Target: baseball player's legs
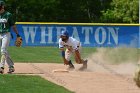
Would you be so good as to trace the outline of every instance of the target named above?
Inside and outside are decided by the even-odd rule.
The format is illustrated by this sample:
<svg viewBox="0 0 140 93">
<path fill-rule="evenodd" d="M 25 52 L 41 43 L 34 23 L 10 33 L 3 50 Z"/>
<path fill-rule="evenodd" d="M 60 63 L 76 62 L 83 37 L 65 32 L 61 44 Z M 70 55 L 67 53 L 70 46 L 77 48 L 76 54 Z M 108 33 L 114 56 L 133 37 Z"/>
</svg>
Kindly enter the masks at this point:
<svg viewBox="0 0 140 93">
<path fill-rule="evenodd" d="M 6 55 L 6 61 L 9 67 L 13 67 L 14 63 L 8 53 Z"/>
<path fill-rule="evenodd" d="M 1 55 L 1 60 L 0 67 L 3 67 L 4 68 L 5 63 L 5 59 L 6 59 L 4 54 Z"/>
<path fill-rule="evenodd" d="M 0 34 L 0 39 L 1 51 L 1 60 L 0 67 L 3 67 L 4 68 L 6 57 L 5 53 L 6 55 L 5 51 L 6 52 L 4 48 L 4 47 L 3 43 L 2 45 L 4 36 L 3 34 Z"/>
<path fill-rule="evenodd" d="M 78 56 L 74 56 L 76 64 L 77 63 L 78 64 L 82 64 L 84 60 L 82 58 L 82 62 L 80 62 L 80 60 L 76 57 Z"/>
<path fill-rule="evenodd" d="M 67 61 L 71 61 L 70 60 L 72 54 L 72 51 L 71 51 L 67 49 L 66 48 L 65 54 L 65 58 Z"/>
<path fill-rule="evenodd" d="M 72 51 L 71 51 L 67 49 L 66 48 L 65 54 L 65 58 L 69 63 L 68 71 L 69 70 L 74 69 L 74 65 L 72 63 L 70 59 L 72 54 Z"/>
<path fill-rule="evenodd" d="M 10 39 L 10 33 L 4 33 L 6 34 L 2 34 L 2 38 L 1 47 L 1 60 L 0 67 L 4 67 L 5 63 L 6 61 L 9 67 L 13 67 L 14 64 L 9 55 L 7 49 L 9 45 Z"/>
<path fill-rule="evenodd" d="M 4 35 L 0 34 L 0 40 L 1 52 L 1 58 L 0 69 L 0 73 L 3 74 L 4 72 L 5 59 L 6 59 L 4 52 L 2 50 L 2 42 L 3 36 Z"/>
<path fill-rule="evenodd" d="M 79 60 L 75 54 L 74 56 L 76 63 L 81 64 L 82 64 Z M 80 54 L 81 57 L 81 46 L 79 46 L 78 50 Z"/>
<path fill-rule="evenodd" d="M 1 66 L 0 67 L 0 73 L 4 74 L 2 73 L 4 73 L 4 68 Z M 0 34 L 0 36 L 0 47 L 1 45 L 2 38 Z M 5 58 L 2 58 L 5 56 L 1 56 L 1 60 Z M 1 65 L 5 65 L 4 64 L 0 64 Z"/>
<path fill-rule="evenodd" d="M 87 60 L 82 59 L 82 62 L 80 62 L 80 60 L 76 57 L 78 56 L 73 57 L 75 58 L 76 63 L 80 64 L 84 64 L 83 65 L 79 70 L 83 70 L 87 68 Z M 80 54 L 81 57 L 81 55 L 82 47 L 80 45 L 78 49 L 78 50 Z"/>
</svg>

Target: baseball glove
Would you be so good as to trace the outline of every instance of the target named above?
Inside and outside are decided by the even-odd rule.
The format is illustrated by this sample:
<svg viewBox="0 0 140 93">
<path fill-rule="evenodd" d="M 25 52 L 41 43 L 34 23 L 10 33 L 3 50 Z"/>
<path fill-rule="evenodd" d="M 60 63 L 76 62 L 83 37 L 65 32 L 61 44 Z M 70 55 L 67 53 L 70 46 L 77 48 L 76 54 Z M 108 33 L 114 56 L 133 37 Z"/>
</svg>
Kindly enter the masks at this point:
<svg viewBox="0 0 140 93">
<path fill-rule="evenodd" d="M 22 39 L 18 34 L 15 42 L 15 46 L 20 47 L 21 47 L 22 43 Z"/>
<path fill-rule="evenodd" d="M 137 86 L 140 88 L 140 64 L 138 64 L 138 68 L 137 66 L 134 76 L 134 80 Z"/>
</svg>

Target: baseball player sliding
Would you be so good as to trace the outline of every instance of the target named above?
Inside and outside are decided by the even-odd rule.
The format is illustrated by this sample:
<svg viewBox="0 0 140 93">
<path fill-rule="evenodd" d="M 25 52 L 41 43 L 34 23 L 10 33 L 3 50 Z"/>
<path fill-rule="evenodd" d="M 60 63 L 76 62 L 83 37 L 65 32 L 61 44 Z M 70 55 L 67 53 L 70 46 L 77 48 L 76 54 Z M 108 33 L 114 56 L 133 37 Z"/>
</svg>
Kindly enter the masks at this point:
<svg viewBox="0 0 140 93">
<path fill-rule="evenodd" d="M 70 59 L 71 55 L 74 54 L 75 59 L 76 63 L 80 64 L 84 64 L 83 65 L 79 70 L 83 70 L 87 69 L 87 60 L 82 59 L 80 53 L 80 51 L 81 45 L 79 41 L 72 37 L 70 37 L 68 31 L 62 31 L 60 36 L 59 43 L 59 49 L 61 50 L 61 54 L 65 65 L 69 65 L 68 70 L 71 70 L 75 68 Z M 65 47 L 66 49 L 67 50 L 64 49 Z"/>
<path fill-rule="evenodd" d="M 3 74 L 4 72 L 5 61 L 8 65 L 9 66 L 9 70 L 8 73 L 11 73 L 15 71 L 14 66 L 14 64 L 9 55 L 7 49 L 9 45 L 11 35 L 10 32 L 10 28 L 12 27 L 18 38 L 19 37 L 21 36 L 19 35 L 17 29 L 15 25 L 15 20 L 14 22 L 12 14 L 6 11 L 5 8 L 5 2 L 0 0 L 0 37 L 1 53 L 1 58 L 0 69 L 0 73 Z M 18 45 L 22 44 L 20 42 L 16 42 L 17 46 Z"/>
</svg>

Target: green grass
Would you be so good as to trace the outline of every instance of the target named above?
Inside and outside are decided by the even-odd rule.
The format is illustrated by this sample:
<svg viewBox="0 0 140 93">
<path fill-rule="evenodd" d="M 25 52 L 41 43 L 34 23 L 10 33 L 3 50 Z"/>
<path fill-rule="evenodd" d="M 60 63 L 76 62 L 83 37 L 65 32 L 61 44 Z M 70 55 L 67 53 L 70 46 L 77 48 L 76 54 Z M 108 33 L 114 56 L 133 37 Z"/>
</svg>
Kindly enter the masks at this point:
<svg viewBox="0 0 140 93">
<path fill-rule="evenodd" d="M 63 63 L 62 58 L 60 53 L 60 49 L 59 51 L 58 47 L 19 47 L 21 48 L 13 47 L 9 47 L 9 51 L 12 58 L 14 62 L 27 62 L 25 63 L 29 62 L 50 63 Z M 121 63 L 130 61 L 134 61 L 137 62 L 138 58 L 139 56 L 140 58 L 140 49 L 126 48 L 98 48 L 98 49 L 91 47 L 83 47 L 81 52 L 82 58 L 85 58 L 92 54 L 96 52 L 98 52 L 98 54 L 100 54 L 104 55 L 103 57 L 110 63 Z M 74 61 L 74 59 L 72 56 L 72 61 Z M 103 51 L 105 52 L 100 52 Z M 102 51 L 99 51 L 100 50 Z"/>
<path fill-rule="evenodd" d="M 9 52 L 14 62 L 41 62 L 46 63 L 44 62 L 49 63 L 47 62 L 56 63 L 62 63 L 62 58 L 60 54 L 60 51 L 58 47 L 19 47 L 21 48 L 13 47 L 9 47 Z M 94 48 L 89 47 L 87 48 L 82 48 L 82 57 L 86 57 L 90 54 L 95 52 L 97 50 Z"/>
<path fill-rule="evenodd" d="M 63 87 L 50 82 L 38 76 L 33 76 L 17 75 L 0 75 L 0 93 L 74 93 L 72 92 L 71 92 Z"/>
</svg>

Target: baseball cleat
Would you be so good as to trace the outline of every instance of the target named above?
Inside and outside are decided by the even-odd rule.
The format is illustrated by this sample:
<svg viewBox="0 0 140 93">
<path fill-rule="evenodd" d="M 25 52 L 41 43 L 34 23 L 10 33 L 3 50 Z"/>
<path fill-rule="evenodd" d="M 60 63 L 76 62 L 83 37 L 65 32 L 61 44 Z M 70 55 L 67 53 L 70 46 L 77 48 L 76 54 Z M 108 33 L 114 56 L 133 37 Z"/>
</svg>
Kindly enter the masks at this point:
<svg viewBox="0 0 140 93">
<path fill-rule="evenodd" d="M 69 64 L 69 68 L 68 66 L 67 70 L 71 70 L 75 69 L 74 65 L 72 63 L 70 59 Z"/>
<path fill-rule="evenodd" d="M 87 69 L 87 64 L 88 60 L 84 60 L 83 62 L 83 66 L 78 70 L 84 71 L 83 70 Z"/>
<path fill-rule="evenodd" d="M 0 69 L 0 74 L 3 74 L 4 72 L 4 68 L 2 66 Z"/>
<path fill-rule="evenodd" d="M 72 64 L 68 66 L 70 67 L 67 68 L 67 70 L 71 70 L 75 69 L 74 65 Z"/>
<path fill-rule="evenodd" d="M 11 67 L 9 67 L 9 71 L 6 73 L 10 73 L 9 74 L 14 72 L 15 70 L 13 66 Z"/>
</svg>

